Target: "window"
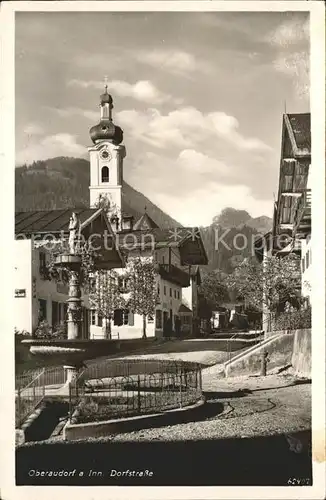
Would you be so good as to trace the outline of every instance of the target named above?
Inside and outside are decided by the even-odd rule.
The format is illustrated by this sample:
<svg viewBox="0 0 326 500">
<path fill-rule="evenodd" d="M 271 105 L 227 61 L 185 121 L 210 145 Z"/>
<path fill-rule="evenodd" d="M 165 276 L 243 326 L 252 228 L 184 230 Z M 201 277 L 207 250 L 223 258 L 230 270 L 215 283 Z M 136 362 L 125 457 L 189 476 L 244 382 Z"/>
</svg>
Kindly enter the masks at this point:
<svg viewBox="0 0 326 500">
<path fill-rule="evenodd" d="M 164 284 L 164 295 L 166 295 L 166 286 Z"/>
<path fill-rule="evenodd" d="M 39 255 L 39 273 L 43 278 L 46 271 L 46 256 L 45 252 L 40 252 Z"/>
<path fill-rule="evenodd" d="M 47 301 L 43 299 L 39 299 L 39 321 L 43 321 L 47 319 Z"/>
<path fill-rule="evenodd" d="M 114 325 L 119 326 L 121 326 L 123 323 L 123 310 L 121 309 L 116 309 L 115 311 L 114 309 L 113 321 Z"/>
<path fill-rule="evenodd" d="M 116 309 L 114 312 L 113 319 L 114 325 L 119 326 L 125 325 L 132 326 L 134 325 L 134 314 L 127 309 Z"/>
<path fill-rule="evenodd" d="M 180 291 L 177 292 L 178 299 L 180 299 Z"/>
<path fill-rule="evenodd" d="M 162 256 L 162 261 L 163 265 L 165 262 L 165 258 L 166 257 Z"/>
<path fill-rule="evenodd" d="M 108 183 L 109 181 L 109 168 L 107 166 L 103 166 L 101 172 L 101 179 L 103 183 Z"/>
<path fill-rule="evenodd" d="M 119 277 L 118 280 L 118 285 L 120 292 L 120 293 L 124 293 L 128 292 L 130 288 L 129 285 L 129 279 L 126 277 Z"/>
<path fill-rule="evenodd" d="M 170 288 L 170 297 L 172 297 L 172 288 Z"/>
<path fill-rule="evenodd" d="M 58 302 L 54 301 L 52 301 L 52 325 L 53 327 L 58 325 L 60 322 L 60 317 L 59 308 L 60 304 Z"/>
<path fill-rule="evenodd" d="M 91 312 L 91 325 L 96 325 L 96 313 L 95 309 L 92 309 Z"/>
<path fill-rule="evenodd" d="M 177 298 L 177 292 L 178 291 L 174 290 L 174 298 Z"/>
<path fill-rule="evenodd" d="M 128 319 L 128 325 L 130 326 L 134 326 L 134 314 L 133 312 L 129 312 Z"/>
<path fill-rule="evenodd" d="M 103 323 L 103 318 L 101 314 L 98 314 L 98 326 L 102 327 Z"/>
<path fill-rule="evenodd" d="M 160 295 L 160 284 L 158 284 L 157 287 L 157 294 Z"/>
<path fill-rule="evenodd" d="M 305 258 L 302 258 L 301 265 L 302 263 L 302 273 L 306 272 L 305 271 Z"/>
<path fill-rule="evenodd" d="M 309 260 L 309 250 L 308 250 L 305 257 L 306 257 L 306 269 L 308 269 L 310 263 Z"/>
<path fill-rule="evenodd" d="M 162 312 L 161 310 L 157 310 L 156 313 L 156 329 L 162 329 Z"/>
<path fill-rule="evenodd" d="M 123 325 L 128 325 L 129 321 L 129 311 L 128 309 L 124 309 L 122 312 L 123 321 Z"/>
</svg>

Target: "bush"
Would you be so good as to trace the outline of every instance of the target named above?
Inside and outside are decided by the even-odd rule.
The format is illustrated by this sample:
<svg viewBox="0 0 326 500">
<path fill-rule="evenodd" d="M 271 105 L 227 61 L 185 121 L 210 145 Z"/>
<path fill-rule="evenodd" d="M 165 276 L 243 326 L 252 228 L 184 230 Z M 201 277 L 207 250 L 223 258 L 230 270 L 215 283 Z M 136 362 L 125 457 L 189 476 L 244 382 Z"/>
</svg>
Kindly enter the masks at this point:
<svg viewBox="0 0 326 500">
<path fill-rule="evenodd" d="M 304 309 L 296 310 L 288 312 L 282 312 L 276 319 L 274 325 L 274 330 L 295 330 L 300 329 L 311 328 L 311 307 Z"/>
<path fill-rule="evenodd" d="M 44 339 L 56 339 L 54 338 L 60 339 L 65 338 L 67 337 L 66 324 L 63 322 L 58 325 L 54 327 L 50 326 L 48 322 L 45 320 L 40 322 L 33 335 L 37 338 Z"/>
</svg>

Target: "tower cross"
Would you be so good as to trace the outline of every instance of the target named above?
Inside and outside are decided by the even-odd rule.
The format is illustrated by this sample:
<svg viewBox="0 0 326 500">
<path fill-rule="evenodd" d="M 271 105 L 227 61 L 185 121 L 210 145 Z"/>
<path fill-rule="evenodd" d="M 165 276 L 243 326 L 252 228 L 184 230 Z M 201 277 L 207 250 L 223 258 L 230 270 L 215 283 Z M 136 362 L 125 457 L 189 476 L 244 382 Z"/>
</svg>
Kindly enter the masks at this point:
<svg viewBox="0 0 326 500">
<path fill-rule="evenodd" d="M 108 88 L 108 76 L 105 75 L 104 77 L 105 89 L 107 92 Z"/>
</svg>

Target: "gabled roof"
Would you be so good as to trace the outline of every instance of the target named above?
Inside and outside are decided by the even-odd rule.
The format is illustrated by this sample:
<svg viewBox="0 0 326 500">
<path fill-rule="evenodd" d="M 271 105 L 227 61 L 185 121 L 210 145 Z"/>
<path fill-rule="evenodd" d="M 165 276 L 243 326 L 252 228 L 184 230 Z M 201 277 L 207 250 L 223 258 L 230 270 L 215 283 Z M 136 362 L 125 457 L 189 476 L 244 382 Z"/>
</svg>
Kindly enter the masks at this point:
<svg viewBox="0 0 326 500">
<path fill-rule="evenodd" d="M 208 260 L 201 236 L 198 228 L 186 227 L 172 229 L 174 230 L 156 228 L 142 231 L 120 232 L 117 233 L 117 243 L 121 249 L 128 251 L 135 248 L 148 249 L 156 249 L 172 247 L 176 247 L 180 249 L 182 265 L 207 265 Z"/>
<path fill-rule="evenodd" d="M 36 211 L 16 212 L 15 217 L 15 234 L 23 234 L 50 233 L 58 233 L 62 231 L 68 231 L 70 218 L 73 212 L 75 212 L 82 226 L 93 217 L 101 213 L 101 209 L 97 208 L 92 209 L 78 208 L 71 208 L 71 209 Z"/>
<path fill-rule="evenodd" d="M 284 114 L 283 119 L 284 119 L 284 123 L 288 132 L 292 147 L 294 156 L 311 155 L 311 117 L 310 113 L 298 113 L 296 114 Z"/>
<path fill-rule="evenodd" d="M 179 308 L 179 313 L 188 313 L 192 314 L 192 310 L 184 304 L 181 304 Z"/>
<path fill-rule="evenodd" d="M 17 212 L 15 215 L 15 230 L 16 238 L 19 239 L 23 236 L 34 237 L 37 235 L 42 235 L 41 239 L 37 242 L 42 245 L 46 243 L 50 235 L 59 239 L 63 231 L 65 239 L 69 232 L 69 226 L 70 218 L 73 212 L 76 214 L 80 222 L 80 228 L 84 237 L 92 237 L 91 244 L 97 246 L 96 266 L 101 269 L 121 268 L 125 265 L 124 259 L 119 248 L 115 243 L 115 237 L 107 217 L 104 209 L 100 208 L 89 209 L 79 208 L 70 208 L 72 209 L 41 211 Z M 93 235 L 94 228 L 94 224 L 96 229 Z M 104 233 L 108 230 L 108 235 Z"/>
<path fill-rule="evenodd" d="M 145 230 L 157 228 L 159 227 L 149 215 L 145 212 L 141 217 L 135 224 L 134 226 L 134 230 Z"/>
</svg>

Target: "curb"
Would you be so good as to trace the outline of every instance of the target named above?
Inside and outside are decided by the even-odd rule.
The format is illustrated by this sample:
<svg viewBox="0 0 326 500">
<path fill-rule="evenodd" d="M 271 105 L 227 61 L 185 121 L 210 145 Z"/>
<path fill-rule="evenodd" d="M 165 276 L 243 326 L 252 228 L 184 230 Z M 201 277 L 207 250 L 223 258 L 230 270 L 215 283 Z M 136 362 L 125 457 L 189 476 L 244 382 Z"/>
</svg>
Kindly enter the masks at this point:
<svg viewBox="0 0 326 500">
<path fill-rule="evenodd" d="M 65 440 L 75 440 L 96 437 L 102 437 L 110 434 L 125 433 L 163 425 L 172 425 L 176 423 L 181 423 L 199 408 L 205 404 L 205 399 L 203 398 L 196 403 L 188 407 L 169 410 L 163 413 L 158 413 L 104 421 L 79 424 L 68 422 L 64 428 L 63 435 Z M 71 419 L 76 421 L 75 411 Z"/>
<path fill-rule="evenodd" d="M 21 445 L 21 444 L 26 442 L 26 434 L 31 426 L 34 422 L 37 419 L 44 409 L 44 407 L 42 406 L 38 406 L 29 416 L 25 421 L 20 428 L 16 428 L 15 431 L 17 438 L 19 433 L 19 443 L 16 443 L 16 445 Z"/>
</svg>

